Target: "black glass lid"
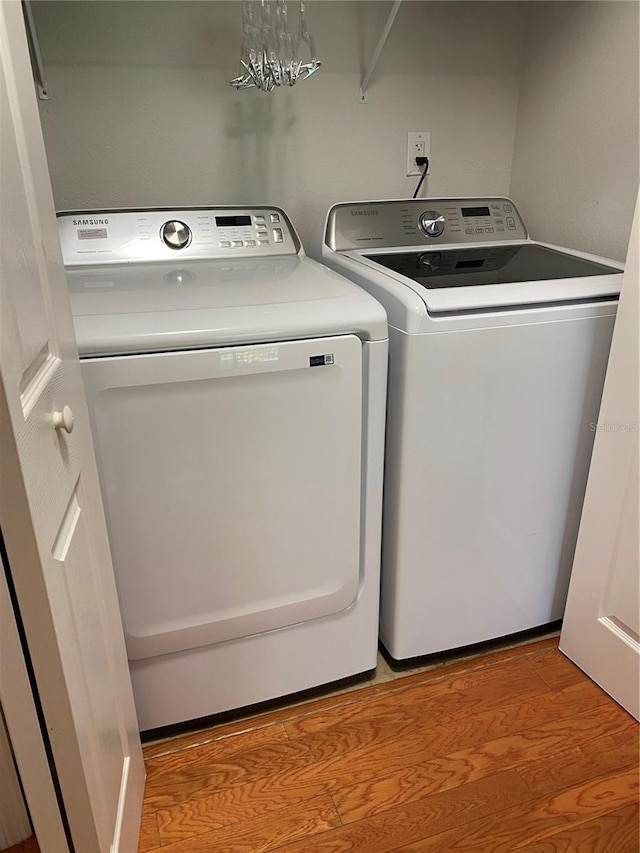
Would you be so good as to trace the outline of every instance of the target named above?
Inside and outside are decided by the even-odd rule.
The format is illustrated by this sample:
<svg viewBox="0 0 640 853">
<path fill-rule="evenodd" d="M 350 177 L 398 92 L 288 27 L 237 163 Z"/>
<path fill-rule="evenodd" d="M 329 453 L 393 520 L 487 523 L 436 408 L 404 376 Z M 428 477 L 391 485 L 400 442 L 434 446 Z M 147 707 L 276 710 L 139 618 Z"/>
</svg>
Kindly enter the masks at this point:
<svg viewBox="0 0 640 853">
<path fill-rule="evenodd" d="M 535 244 L 485 247 L 481 246 L 468 248 L 433 250 L 392 254 L 373 254 L 365 255 L 368 259 L 415 281 L 428 289 L 515 283 L 613 274 L 620 273 L 621 269 L 594 262 Z"/>
</svg>

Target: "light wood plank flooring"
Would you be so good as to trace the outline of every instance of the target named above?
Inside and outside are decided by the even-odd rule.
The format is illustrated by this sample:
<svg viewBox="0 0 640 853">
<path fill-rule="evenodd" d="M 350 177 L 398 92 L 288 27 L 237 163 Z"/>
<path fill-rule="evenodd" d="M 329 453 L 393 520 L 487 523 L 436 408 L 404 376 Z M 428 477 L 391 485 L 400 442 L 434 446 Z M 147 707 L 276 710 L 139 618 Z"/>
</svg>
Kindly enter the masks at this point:
<svg viewBox="0 0 640 853">
<path fill-rule="evenodd" d="M 287 708 L 145 747 L 147 779 L 139 853 L 265 853 L 311 853 L 465 851 L 469 853 L 565 853 L 638 853 L 638 727 L 635 721 L 558 651 L 556 637 Z"/>
</svg>

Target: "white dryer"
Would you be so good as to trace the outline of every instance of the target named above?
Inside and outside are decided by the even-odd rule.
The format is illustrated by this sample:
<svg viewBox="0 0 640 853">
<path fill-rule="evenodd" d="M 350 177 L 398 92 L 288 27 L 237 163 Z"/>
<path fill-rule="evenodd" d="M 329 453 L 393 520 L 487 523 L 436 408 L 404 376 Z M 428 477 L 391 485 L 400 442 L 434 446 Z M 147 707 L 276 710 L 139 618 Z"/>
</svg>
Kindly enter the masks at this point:
<svg viewBox="0 0 640 853">
<path fill-rule="evenodd" d="M 617 262 L 532 241 L 514 204 L 506 197 L 340 203 L 330 209 L 315 256 L 366 289 L 386 307 L 389 322 L 390 358 L 383 533 L 381 640 L 392 658 L 402 660 L 486 641 L 554 622 L 563 615 L 622 274 Z"/>
<path fill-rule="evenodd" d="M 276 207 L 99 211 L 59 214 L 59 227 L 91 420 L 140 728 L 146 731 L 258 703 L 371 670 L 376 666 L 383 441 L 388 342 L 385 312 L 372 296 L 305 256 L 289 218 Z"/>
</svg>

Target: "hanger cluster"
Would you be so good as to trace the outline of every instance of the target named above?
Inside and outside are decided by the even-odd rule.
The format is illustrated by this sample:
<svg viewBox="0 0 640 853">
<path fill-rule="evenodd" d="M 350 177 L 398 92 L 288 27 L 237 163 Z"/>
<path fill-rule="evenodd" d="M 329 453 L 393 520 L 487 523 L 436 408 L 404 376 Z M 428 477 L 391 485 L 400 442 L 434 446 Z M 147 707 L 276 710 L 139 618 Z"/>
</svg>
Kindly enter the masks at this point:
<svg viewBox="0 0 640 853">
<path fill-rule="evenodd" d="M 243 0 L 242 9 L 242 49 L 240 61 L 243 71 L 239 76 L 231 80 L 229 84 L 240 90 L 254 87 L 268 92 L 279 86 L 293 86 L 297 81 L 306 79 L 322 65 L 317 58 L 314 39 L 307 27 L 304 2 L 300 2 L 297 28 L 295 34 L 289 27 L 287 4 L 285 0 L 260 0 L 259 4 Z M 308 47 L 310 60 L 303 62 L 299 57 L 300 41 Z"/>
</svg>

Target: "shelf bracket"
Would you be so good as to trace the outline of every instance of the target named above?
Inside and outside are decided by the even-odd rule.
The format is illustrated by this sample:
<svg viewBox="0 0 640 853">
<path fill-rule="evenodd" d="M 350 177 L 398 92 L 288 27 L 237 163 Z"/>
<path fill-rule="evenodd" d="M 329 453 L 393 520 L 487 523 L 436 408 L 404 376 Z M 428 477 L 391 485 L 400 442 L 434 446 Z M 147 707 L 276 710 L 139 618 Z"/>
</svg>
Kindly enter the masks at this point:
<svg viewBox="0 0 640 853">
<path fill-rule="evenodd" d="M 358 95 L 358 99 L 360 103 L 367 103 L 367 89 L 375 68 L 390 32 L 402 0 L 394 0 L 393 5 L 386 23 L 361 84 Z"/>
<path fill-rule="evenodd" d="M 27 37 L 32 63 L 38 97 L 43 100 L 50 100 L 48 83 L 46 79 L 44 65 L 41 54 L 36 30 L 30 0 L 23 0 L 23 7 Z"/>
</svg>

